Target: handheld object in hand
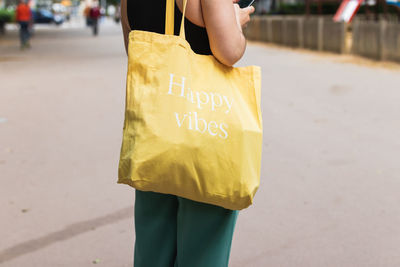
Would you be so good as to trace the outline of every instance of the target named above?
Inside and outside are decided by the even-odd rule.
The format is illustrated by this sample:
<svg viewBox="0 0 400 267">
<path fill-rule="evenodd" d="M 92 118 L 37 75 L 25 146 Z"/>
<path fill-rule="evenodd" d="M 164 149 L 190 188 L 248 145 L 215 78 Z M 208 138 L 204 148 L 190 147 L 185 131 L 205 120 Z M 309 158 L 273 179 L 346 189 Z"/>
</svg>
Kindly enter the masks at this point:
<svg viewBox="0 0 400 267">
<path fill-rule="evenodd" d="M 254 2 L 254 0 L 239 0 L 238 5 L 239 3 L 240 8 L 245 8 L 253 4 Z"/>
</svg>

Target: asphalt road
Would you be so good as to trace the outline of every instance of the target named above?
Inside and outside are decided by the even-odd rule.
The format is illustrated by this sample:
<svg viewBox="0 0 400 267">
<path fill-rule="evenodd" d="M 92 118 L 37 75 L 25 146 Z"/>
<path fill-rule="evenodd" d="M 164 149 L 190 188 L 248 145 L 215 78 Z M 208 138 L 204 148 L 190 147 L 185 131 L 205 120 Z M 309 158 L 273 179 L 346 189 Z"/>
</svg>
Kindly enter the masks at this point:
<svg viewBox="0 0 400 267">
<path fill-rule="evenodd" d="M 230 267 L 400 267 L 400 71 L 396 68 L 382 68 L 373 64 L 366 66 L 349 63 L 345 57 L 321 55 L 271 47 L 251 43 L 240 65 L 261 64 L 263 75 L 262 98 L 264 133 L 261 186 L 256 196 L 255 204 L 240 214 L 233 242 Z M 97 38 L 93 37 L 88 29 L 77 27 L 38 27 L 30 51 L 19 51 L 16 31 L 11 30 L 6 37 L 0 37 L 0 261 L 0 266 L 15 267 L 101 266 L 114 267 L 132 266 L 134 236 L 133 215 L 134 194 L 130 187 L 116 184 L 117 168 L 122 131 L 126 62 L 119 26 L 109 23 L 102 27 Z"/>
</svg>

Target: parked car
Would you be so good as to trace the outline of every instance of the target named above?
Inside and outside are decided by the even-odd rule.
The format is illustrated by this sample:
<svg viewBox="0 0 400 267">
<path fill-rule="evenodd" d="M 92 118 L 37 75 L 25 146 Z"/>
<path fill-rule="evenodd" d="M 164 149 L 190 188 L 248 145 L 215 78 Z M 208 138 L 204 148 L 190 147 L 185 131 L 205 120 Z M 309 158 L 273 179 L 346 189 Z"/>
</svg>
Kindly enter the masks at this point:
<svg viewBox="0 0 400 267">
<path fill-rule="evenodd" d="M 38 9 L 34 11 L 33 12 L 34 22 L 37 23 L 54 23 L 57 25 L 59 25 L 63 23 L 65 19 L 63 16 L 58 14 L 54 15 L 53 14 L 52 12 L 46 9 Z"/>
</svg>

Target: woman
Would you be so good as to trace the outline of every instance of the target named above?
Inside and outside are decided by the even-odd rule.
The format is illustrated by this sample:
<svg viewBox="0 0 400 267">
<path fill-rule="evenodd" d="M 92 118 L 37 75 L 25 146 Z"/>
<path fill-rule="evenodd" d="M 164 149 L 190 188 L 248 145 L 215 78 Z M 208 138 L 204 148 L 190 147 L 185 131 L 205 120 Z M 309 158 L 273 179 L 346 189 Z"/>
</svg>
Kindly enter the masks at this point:
<svg viewBox="0 0 400 267">
<path fill-rule="evenodd" d="M 237 211 L 228 210 L 220 207 L 193 201 L 176 196 L 136 190 L 135 211 L 135 223 L 136 237 L 134 263 L 134 267 L 228 267 L 232 238 L 237 215 Z M 246 42 L 241 30 L 250 19 L 249 15 L 255 11 L 253 7 L 241 9 L 231 0 L 189 0 L 187 4 L 185 27 L 186 38 L 191 46 L 193 51 L 199 54 L 213 55 L 222 63 L 229 66 L 234 65 L 242 56 L 245 50 Z M 129 30 L 140 30 L 164 34 L 166 0 L 154 0 L 150 1 L 136 0 L 121 0 L 121 17 L 126 49 Z M 178 0 L 175 9 L 175 35 L 179 32 L 181 18 L 182 0 Z"/>
</svg>

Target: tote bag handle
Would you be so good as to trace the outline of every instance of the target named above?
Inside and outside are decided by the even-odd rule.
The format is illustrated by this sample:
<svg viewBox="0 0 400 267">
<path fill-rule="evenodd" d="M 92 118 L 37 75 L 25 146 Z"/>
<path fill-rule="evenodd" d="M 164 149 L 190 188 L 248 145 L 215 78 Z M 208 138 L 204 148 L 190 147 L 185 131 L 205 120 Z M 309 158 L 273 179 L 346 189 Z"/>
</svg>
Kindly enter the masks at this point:
<svg viewBox="0 0 400 267">
<path fill-rule="evenodd" d="M 166 6 L 165 25 L 165 34 L 168 35 L 174 35 L 174 18 L 175 0 L 166 0 Z M 181 23 L 180 32 L 179 36 L 185 39 L 185 35 L 184 22 L 187 0 L 183 0 L 183 7 Z"/>
</svg>

